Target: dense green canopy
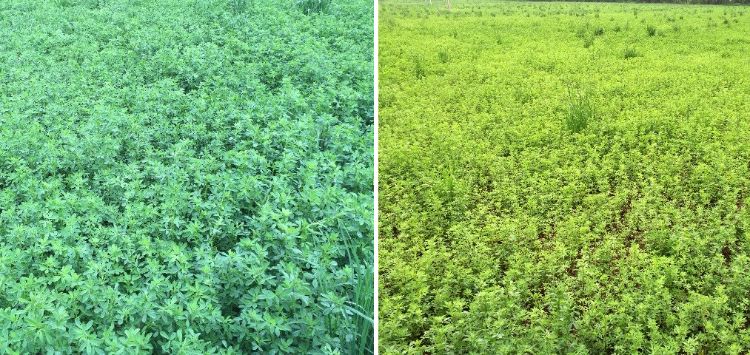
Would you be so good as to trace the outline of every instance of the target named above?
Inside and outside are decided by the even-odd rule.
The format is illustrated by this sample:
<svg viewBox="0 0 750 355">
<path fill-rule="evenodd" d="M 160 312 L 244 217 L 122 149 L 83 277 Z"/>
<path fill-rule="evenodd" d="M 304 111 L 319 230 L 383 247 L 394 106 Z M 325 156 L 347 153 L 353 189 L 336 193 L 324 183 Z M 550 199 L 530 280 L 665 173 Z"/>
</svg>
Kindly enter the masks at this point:
<svg viewBox="0 0 750 355">
<path fill-rule="evenodd" d="M 373 5 L 359 0 L 337 2 L 210 0 L 11 0 L 0 3 L 0 286 L 0 353 L 202 353 L 348 353 L 372 346 L 373 202 Z"/>
</svg>

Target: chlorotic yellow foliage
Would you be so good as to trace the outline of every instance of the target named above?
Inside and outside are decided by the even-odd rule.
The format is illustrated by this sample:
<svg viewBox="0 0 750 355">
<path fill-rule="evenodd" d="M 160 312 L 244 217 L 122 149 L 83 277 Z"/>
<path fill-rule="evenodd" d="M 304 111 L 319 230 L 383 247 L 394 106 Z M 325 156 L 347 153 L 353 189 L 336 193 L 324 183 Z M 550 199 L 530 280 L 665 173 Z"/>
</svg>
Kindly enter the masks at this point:
<svg viewBox="0 0 750 355">
<path fill-rule="evenodd" d="M 750 352 L 750 207 L 750 9 L 744 7 L 664 5 L 553 3 L 511 3 L 462 5 L 447 11 L 442 6 L 381 5 L 379 31 L 380 336 L 380 353 L 482 354 L 493 353 L 567 354 L 698 353 L 736 354 Z"/>
</svg>

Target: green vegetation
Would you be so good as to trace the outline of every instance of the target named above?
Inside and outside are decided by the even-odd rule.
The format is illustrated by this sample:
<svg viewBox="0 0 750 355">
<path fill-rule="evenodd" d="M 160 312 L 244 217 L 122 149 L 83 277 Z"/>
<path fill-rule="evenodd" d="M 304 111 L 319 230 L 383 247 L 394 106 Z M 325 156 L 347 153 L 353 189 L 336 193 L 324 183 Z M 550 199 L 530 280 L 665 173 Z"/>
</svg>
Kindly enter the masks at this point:
<svg viewBox="0 0 750 355">
<path fill-rule="evenodd" d="M 576 1 L 568 0 L 524 0 L 531 2 L 586 2 L 605 3 L 609 2 L 620 3 L 665 3 L 690 4 L 728 5 L 745 5 L 750 4 L 750 0 L 607 0 L 603 1 L 595 0 L 580 0 Z M 484 5 L 501 4 L 508 0 L 420 0 L 424 4 L 430 3 L 434 6 L 443 7 L 447 8 L 449 5 L 466 6 L 472 6 L 478 3 Z M 416 4 L 420 1 L 410 0 L 379 0 L 378 3 L 382 5 L 407 4 Z"/>
<path fill-rule="evenodd" d="M 380 222 L 380 349 L 382 353 L 441 354 L 635 354 L 738 354 L 750 352 L 750 79 L 750 9 L 739 7 L 617 4 L 507 3 L 498 6 L 454 4 L 452 12 L 440 7 L 385 5 L 380 11 L 380 140 L 379 144 Z"/>
<path fill-rule="evenodd" d="M 13 0 L 0 2 L 0 285 L 0 354 L 114 353 L 206 354 L 211 353 L 372 353 L 373 341 L 373 41 L 373 5 L 370 1 L 172 0 Z"/>
</svg>

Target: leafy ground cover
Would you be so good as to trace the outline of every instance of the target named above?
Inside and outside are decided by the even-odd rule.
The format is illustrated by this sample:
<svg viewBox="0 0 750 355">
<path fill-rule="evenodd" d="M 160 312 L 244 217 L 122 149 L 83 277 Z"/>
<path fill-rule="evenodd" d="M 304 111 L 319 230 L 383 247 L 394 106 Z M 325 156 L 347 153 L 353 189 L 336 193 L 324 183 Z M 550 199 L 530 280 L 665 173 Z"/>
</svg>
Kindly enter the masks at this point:
<svg viewBox="0 0 750 355">
<path fill-rule="evenodd" d="M 531 353 L 535 354 L 572 353 L 737 354 L 750 352 L 750 109 L 750 9 L 740 7 L 615 4 L 503 3 L 496 5 L 454 5 L 453 11 L 416 5 L 381 6 L 379 54 L 380 314 L 380 350 L 385 353 Z"/>
<path fill-rule="evenodd" d="M 369 1 L 171 0 L 14 0 L 0 2 L 0 285 L 0 353 L 369 353 L 372 347 L 373 218 L 373 6 Z"/>
</svg>

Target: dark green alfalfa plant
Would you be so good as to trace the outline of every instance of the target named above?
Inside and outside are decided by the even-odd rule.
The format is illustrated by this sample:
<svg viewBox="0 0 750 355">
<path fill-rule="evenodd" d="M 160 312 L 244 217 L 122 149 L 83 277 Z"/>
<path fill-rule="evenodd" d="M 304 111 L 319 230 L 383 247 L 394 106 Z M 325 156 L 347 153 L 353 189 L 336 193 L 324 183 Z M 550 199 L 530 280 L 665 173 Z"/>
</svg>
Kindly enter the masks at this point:
<svg viewBox="0 0 750 355">
<path fill-rule="evenodd" d="M 577 37 L 583 40 L 583 48 L 590 48 L 594 43 L 596 37 L 603 36 L 605 32 L 604 28 L 600 26 L 594 27 L 596 28 L 591 29 L 591 25 L 587 23 L 584 27 L 579 27 L 576 31 L 576 37 Z"/>
<path fill-rule="evenodd" d="M 583 44 L 584 48 L 590 48 L 594 43 L 594 37 L 592 36 L 585 36 Z"/>
<path fill-rule="evenodd" d="M 594 107 L 590 95 L 588 91 L 582 91 L 573 89 L 571 85 L 568 85 L 567 90 L 567 94 L 568 105 L 564 120 L 565 128 L 574 133 L 579 133 L 586 129 L 594 118 Z"/>
<path fill-rule="evenodd" d="M 295 0 L 298 7 L 306 14 L 318 13 L 326 11 L 330 6 L 332 4 L 332 0 Z"/>
<path fill-rule="evenodd" d="M 586 37 L 588 32 L 589 26 L 588 22 L 585 26 L 579 27 L 576 31 L 576 37 L 582 39 Z"/>
</svg>

